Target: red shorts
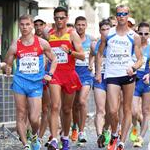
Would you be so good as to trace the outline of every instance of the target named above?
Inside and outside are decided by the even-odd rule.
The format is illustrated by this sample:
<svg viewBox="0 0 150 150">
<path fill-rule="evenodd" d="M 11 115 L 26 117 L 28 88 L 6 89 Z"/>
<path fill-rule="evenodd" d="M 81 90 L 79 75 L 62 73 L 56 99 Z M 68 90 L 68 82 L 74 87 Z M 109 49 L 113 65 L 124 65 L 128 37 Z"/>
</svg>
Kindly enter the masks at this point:
<svg viewBox="0 0 150 150">
<path fill-rule="evenodd" d="M 69 94 L 71 94 L 76 91 L 79 90 L 81 90 L 79 89 L 83 86 L 82 85 L 78 76 L 75 70 L 70 71 L 66 71 L 66 70 L 64 71 L 59 71 L 55 72 L 51 81 L 50 80 L 50 84 L 57 84 L 61 86 L 63 91 Z"/>
</svg>

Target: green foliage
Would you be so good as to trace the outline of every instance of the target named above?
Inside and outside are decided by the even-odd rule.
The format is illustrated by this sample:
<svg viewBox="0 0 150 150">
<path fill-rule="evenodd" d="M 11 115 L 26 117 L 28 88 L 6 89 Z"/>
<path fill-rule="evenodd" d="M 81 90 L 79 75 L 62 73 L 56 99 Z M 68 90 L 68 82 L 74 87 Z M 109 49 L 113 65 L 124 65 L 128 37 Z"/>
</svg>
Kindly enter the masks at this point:
<svg viewBox="0 0 150 150">
<path fill-rule="evenodd" d="M 117 4 L 122 4 L 120 3 L 126 4 L 128 5 L 130 9 L 130 13 L 133 18 L 135 18 L 137 24 L 141 22 L 141 21 L 145 21 L 150 23 L 150 0 L 143 0 L 145 1 L 141 0 L 85 0 L 91 3 L 90 4 L 94 7 L 94 3 L 96 2 L 101 3 L 106 2 L 110 4 L 110 9 L 111 15 L 115 15 L 115 8 Z"/>
</svg>

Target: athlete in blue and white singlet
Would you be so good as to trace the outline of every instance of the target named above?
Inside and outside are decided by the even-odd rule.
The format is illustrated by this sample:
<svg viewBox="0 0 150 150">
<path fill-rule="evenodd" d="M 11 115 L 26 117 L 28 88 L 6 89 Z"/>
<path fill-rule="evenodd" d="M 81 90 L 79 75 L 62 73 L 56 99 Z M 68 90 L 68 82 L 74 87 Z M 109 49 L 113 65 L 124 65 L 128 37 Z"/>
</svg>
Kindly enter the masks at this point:
<svg viewBox="0 0 150 150">
<path fill-rule="evenodd" d="M 110 29 L 108 34 L 106 37 L 102 36 L 102 41 L 99 48 L 99 52 L 98 52 L 96 61 L 98 66 L 96 72 L 96 78 L 99 82 L 101 80 L 101 76 L 99 66 L 101 66 L 101 56 L 103 53 L 103 51 L 107 44 L 106 55 L 106 61 L 105 76 L 107 84 L 107 97 L 110 113 L 111 120 L 110 121 L 111 126 L 112 130 L 112 137 L 110 142 L 108 145 L 108 150 L 110 149 L 114 149 L 116 147 L 120 150 L 124 150 L 124 143 L 131 124 L 132 113 L 131 112 L 131 106 L 132 100 L 135 84 L 135 76 L 136 78 L 135 72 L 137 69 L 141 67 L 143 59 L 142 60 L 141 45 L 141 40 L 138 34 L 131 30 L 128 26 L 129 8 L 124 5 L 120 5 L 116 7 L 116 16 L 118 23 L 116 27 Z M 122 123 L 122 128 L 120 141 L 117 145 L 118 132 L 117 134 L 118 116 L 118 108 L 119 102 L 118 97 L 120 96 L 120 92 L 122 89 L 123 97 L 123 103 L 124 117 Z M 137 58 L 137 61 L 135 62 L 134 63 L 132 59 L 133 51 L 134 51 Z"/>
</svg>

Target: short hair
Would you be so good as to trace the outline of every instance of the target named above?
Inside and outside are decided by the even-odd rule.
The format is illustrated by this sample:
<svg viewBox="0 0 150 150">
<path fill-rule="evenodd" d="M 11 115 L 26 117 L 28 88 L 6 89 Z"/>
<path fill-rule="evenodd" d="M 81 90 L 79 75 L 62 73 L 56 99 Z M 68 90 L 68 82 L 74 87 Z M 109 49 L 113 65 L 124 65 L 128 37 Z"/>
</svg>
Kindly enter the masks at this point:
<svg viewBox="0 0 150 150">
<path fill-rule="evenodd" d="M 78 16 L 75 20 L 75 25 L 79 20 L 83 21 L 87 21 L 85 17 L 83 16 Z"/>
<path fill-rule="evenodd" d="M 56 13 L 61 12 L 65 12 L 65 15 L 68 16 L 68 11 L 65 7 L 59 6 L 58 7 L 54 9 L 54 17 Z"/>
<path fill-rule="evenodd" d="M 29 14 L 24 14 L 19 17 L 19 22 L 22 20 L 27 19 L 31 21 L 33 24 L 33 17 Z"/>
<path fill-rule="evenodd" d="M 148 27 L 150 30 L 150 26 L 149 23 L 145 22 L 141 22 L 140 24 L 139 22 L 138 29 L 139 32 L 139 28 L 144 27 Z"/>
<path fill-rule="evenodd" d="M 100 28 L 104 25 L 110 25 L 108 26 L 112 27 L 112 24 L 110 20 L 108 19 L 104 19 L 100 22 L 99 23 L 99 28 L 102 29 Z"/>
<path fill-rule="evenodd" d="M 116 12 L 118 8 L 122 8 L 126 7 L 128 10 L 128 14 L 129 12 L 129 7 L 125 5 L 121 4 L 122 5 L 117 5 L 116 8 Z"/>
</svg>

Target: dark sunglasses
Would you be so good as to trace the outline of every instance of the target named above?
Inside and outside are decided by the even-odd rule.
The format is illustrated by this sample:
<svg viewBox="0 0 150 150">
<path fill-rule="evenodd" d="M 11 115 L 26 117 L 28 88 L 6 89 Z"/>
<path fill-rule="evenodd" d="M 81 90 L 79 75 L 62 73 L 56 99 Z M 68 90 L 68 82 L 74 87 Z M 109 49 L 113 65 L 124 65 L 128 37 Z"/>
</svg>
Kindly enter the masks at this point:
<svg viewBox="0 0 150 150">
<path fill-rule="evenodd" d="M 55 16 L 54 19 L 54 20 L 58 21 L 59 20 L 63 20 L 67 17 L 65 16 L 63 16 L 59 17 Z"/>
<path fill-rule="evenodd" d="M 120 12 L 116 13 L 116 15 L 117 17 L 126 16 L 128 15 L 128 12 Z"/>
<path fill-rule="evenodd" d="M 139 32 L 138 34 L 142 36 L 143 35 L 144 36 L 145 35 L 146 36 L 150 34 L 148 33 Z"/>
</svg>

